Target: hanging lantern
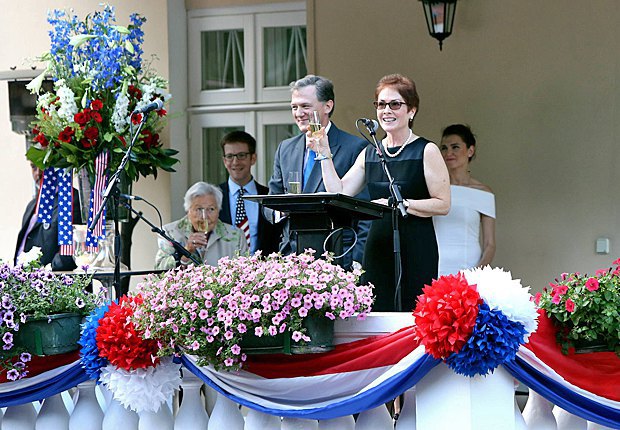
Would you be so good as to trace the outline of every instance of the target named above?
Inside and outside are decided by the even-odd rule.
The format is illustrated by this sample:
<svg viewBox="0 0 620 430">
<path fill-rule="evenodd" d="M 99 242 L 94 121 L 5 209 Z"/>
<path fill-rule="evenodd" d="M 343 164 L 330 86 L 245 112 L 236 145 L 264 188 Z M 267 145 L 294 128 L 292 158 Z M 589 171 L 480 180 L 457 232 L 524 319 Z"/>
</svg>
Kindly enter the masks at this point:
<svg viewBox="0 0 620 430">
<path fill-rule="evenodd" d="M 455 14 L 457 0 L 420 0 L 423 4 L 424 11 L 428 29 L 430 35 L 439 41 L 440 51 L 442 48 L 443 40 L 450 36 L 452 32 Z"/>
</svg>

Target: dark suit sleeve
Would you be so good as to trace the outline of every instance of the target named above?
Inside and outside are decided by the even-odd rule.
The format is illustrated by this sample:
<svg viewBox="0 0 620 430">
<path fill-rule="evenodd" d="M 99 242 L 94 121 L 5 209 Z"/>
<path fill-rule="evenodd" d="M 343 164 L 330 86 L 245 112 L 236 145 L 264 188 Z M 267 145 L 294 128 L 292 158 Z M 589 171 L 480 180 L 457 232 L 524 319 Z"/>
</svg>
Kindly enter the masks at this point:
<svg viewBox="0 0 620 430">
<path fill-rule="evenodd" d="M 281 154 L 283 145 L 282 141 L 278 146 L 274 158 L 274 168 L 272 176 L 268 184 L 269 194 L 284 194 L 284 185 L 281 167 Z"/>
</svg>

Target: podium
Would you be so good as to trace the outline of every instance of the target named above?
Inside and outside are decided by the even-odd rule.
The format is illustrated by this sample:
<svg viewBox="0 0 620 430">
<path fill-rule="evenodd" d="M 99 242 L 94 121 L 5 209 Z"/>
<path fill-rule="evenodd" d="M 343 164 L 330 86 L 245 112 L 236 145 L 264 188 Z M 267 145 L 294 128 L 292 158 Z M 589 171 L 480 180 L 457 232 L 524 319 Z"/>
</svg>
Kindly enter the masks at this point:
<svg viewBox="0 0 620 430">
<path fill-rule="evenodd" d="M 382 218 L 385 212 L 392 211 L 389 207 L 347 196 L 342 194 L 328 193 L 314 193 L 310 194 L 250 195 L 246 195 L 242 198 L 257 202 L 267 208 L 288 214 L 290 232 L 297 235 L 297 248 L 298 252 L 308 248 L 315 249 L 319 255 L 323 253 L 323 244 L 332 231 L 345 227 L 353 227 L 356 220 L 370 220 Z M 337 255 L 342 254 L 342 240 L 337 240 L 332 250 Z"/>
</svg>

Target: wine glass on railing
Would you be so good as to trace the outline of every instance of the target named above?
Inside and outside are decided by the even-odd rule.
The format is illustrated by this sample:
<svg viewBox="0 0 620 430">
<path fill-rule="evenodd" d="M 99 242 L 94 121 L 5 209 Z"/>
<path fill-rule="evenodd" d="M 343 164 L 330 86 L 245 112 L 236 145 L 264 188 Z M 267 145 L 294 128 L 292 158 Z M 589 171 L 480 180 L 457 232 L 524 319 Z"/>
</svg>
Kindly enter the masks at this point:
<svg viewBox="0 0 620 430">
<path fill-rule="evenodd" d="M 87 232 L 87 225 L 73 225 L 73 258 L 78 270 L 82 270 L 83 267 L 91 265 L 98 254 L 90 247 L 86 244 Z"/>
</svg>

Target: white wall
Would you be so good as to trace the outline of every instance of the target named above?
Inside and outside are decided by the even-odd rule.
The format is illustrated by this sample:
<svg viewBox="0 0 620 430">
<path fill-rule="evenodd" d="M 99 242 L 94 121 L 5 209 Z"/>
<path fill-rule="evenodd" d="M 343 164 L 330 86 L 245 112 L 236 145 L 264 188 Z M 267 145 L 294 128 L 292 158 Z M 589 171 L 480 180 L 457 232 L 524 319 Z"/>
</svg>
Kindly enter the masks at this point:
<svg viewBox="0 0 620 430">
<path fill-rule="evenodd" d="M 618 78 L 620 3 L 615 0 L 566 1 L 562 0 L 458 0 L 453 34 L 444 43 L 443 51 L 439 51 L 437 42 L 428 35 L 421 3 L 416 0 L 383 0 L 379 3 L 373 0 L 338 0 L 324 1 L 312 0 L 315 10 L 313 23 L 315 38 L 316 72 L 332 78 L 336 89 L 336 123 L 353 132 L 355 119 L 375 114 L 371 104 L 376 83 L 384 74 L 398 72 L 411 76 L 417 83 L 421 100 L 420 109 L 414 129 L 417 133 L 434 140 L 440 139 L 442 127 L 455 122 L 469 123 L 478 137 L 478 157 L 472 164 L 472 174 L 493 188 L 497 196 L 497 250 L 495 264 L 511 270 L 534 288 L 540 289 L 563 271 L 593 272 L 596 268 L 607 267 L 620 255 L 620 202 L 618 198 L 620 154 L 618 116 L 620 90 Z M 601 256 L 594 253 L 595 239 L 600 236 L 611 238 L 611 254 Z"/>
</svg>

